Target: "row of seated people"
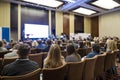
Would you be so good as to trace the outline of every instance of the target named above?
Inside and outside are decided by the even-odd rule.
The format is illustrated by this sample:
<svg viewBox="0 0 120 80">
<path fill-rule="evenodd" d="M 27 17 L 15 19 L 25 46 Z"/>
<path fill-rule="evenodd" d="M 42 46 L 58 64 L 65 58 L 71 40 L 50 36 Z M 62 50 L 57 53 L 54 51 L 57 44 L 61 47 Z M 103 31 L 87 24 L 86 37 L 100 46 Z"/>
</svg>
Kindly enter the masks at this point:
<svg viewBox="0 0 120 80">
<path fill-rule="evenodd" d="M 3 68 L 2 75 L 13 76 L 25 74 L 30 72 L 38 68 L 38 67 L 37 63 L 34 62 L 29 60 L 28 58 L 29 50 L 30 52 L 30 47 L 28 45 L 24 44 L 23 44 L 19 46 L 18 50 L 17 54 L 18 52 L 19 58 L 17 60 L 12 63 L 7 65 Z M 65 60 L 64 61 L 64 57 L 62 57 L 60 53 L 60 49 L 58 45 L 54 44 L 51 47 L 47 57 L 45 58 L 44 63 L 44 68 L 56 68 L 61 66 L 65 64 L 65 62 L 79 62 L 81 60 L 80 55 L 78 55 L 75 51 L 75 49 L 73 45 L 71 44 L 69 44 L 67 48 L 69 52 L 69 53 L 73 53 L 71 55 L 67 56 Z M 99 45 L 95 44 L 93 46 L 93 52 L 89 54 L 85 57 L 90 58 L 91 58 L 100 53 L 98 52 L 96 52 L 96 48 L 99 52 Z"/>
<path fill-rule="evenodd" d="M 69 55 L 64 59 L 64 58 L 61 54 L 60 47 L 56 44 L 52 44 L 49 51 L 48 55 L 44 61 L 44 67 L 47 68 L 55 68 L 60 66 L 64 64 L 66 63 L 64 62 L 77 62 L 81 60 L 81 59 L 80 55 L 76 53 L 74 46 L 71 44 L 67 45 L 67 51 Z M 9 65 L 5 66 L 3 69 L 2 74 L 5 75 L 14 75 L 16 74 L 17 76 L 17 72 L 20 74 L 21 74 L 22 70 L 18 68 L 21 68 L 26 69 L 24 68 L 19 66 L 23 65 L 21 66 L 28 66 L 26 70 L 28 70 L 28 69 L 32 70 L 34 69 L 33 67 L 37 68 L 38 67 L 37 64 L 36 64 L 33 62 L 28 62 L 29 60 L 27 59 L 29 51 L 30 51 L 30 47 L 26 44 L 22 44 L 20 45 L 19 45 L 17 53 L 19 58 L 20 59 L 18 59 L 14 62 Z M 99 46 L 95 45 L 94 44 L 93 49 L 94 53 L 91 53 L 85 57 L 92 57 L 96 54 L 98 54 L 97 50 L 95 49 L 99 49 Z M 24 65 L 23 64 L 24 62 L 26 64 Z M 14 68 L 16 67 L 19 69 Z M 17 71 L 20 70 L 21 72 Z M 21 63 L 22 63 L 22 64 L 18 64 Z M 33 68 L 31 69 L 29 68 Z M 26 72 L 25 70 L 24 72 Z M 15 73 L 12 73 L 13 72 Z"/>
</svg>

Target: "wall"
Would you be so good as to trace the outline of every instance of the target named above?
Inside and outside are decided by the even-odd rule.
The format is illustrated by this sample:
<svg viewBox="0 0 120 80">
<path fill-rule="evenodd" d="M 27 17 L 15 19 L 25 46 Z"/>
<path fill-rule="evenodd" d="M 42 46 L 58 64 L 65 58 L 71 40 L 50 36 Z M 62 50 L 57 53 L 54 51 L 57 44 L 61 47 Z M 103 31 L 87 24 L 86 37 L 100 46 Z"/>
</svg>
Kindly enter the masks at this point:
<svg viewBox="0 0 120 80">
<path fill-rule="evenodd" d="M 118 12 L 116 12 L 107 14 L 100 16 L 99 17 L 99 33 L 100 37 L 107 36 L 116 36 L 120 37 L 120 11 Z"/>
<path fill-rule="evenodd" d="M 69 32 L 70 34 L 69 29 L 69 22 L 70 22 L 69 18 L 69 14 L 68 13 L 64 13 L 63 16 L 63 33 L 65 33 L 69 38 Z"/>
<path fill-rule="evenodd" d="M 10 27 L 10 3 L 5 3 L 1 1 L 0 0 L 0 39 L 1 41 L 3 36 L 2 35 L 2 28 L 1 27 Z M 11 36 L 10 33 L 9 36 Z"/>
<path fill-rule="evenodd" d="M 99 37 L 99 17 L 97 16 L 93 17 L 91 19 L 91 36 L 94 37 Z"/>
<path fill-rule="evenodd" d="M 28 6 L 23 6 L 22 4 L 21 9 L 21 36 L 22 34 L 21 38 L 24 39 L 24 24 L 36 24 L 49 25 L 49 11 L 45 9 L 41 8 Z"/>
<path fill-rule="evenodd" d="M 10 27 L 10 3 L 5 3 L 0 1 L 0 27 L 5 26 L 6 27 Z"/>
<path fill-rule="evenodd" d="M 10 9 L 11 9 L 10 12 L 10 16 L 11 14 L 10 19 L 10 25 L 11 39 L 12 39 L 16 41 L 18 40 L 18 5 L 16 4 L 11 4 Z"/>
<path fill-rule="evenodd" d="M 74 32 L 77 33 L 84 33 L 84 16 L 82 16 L 74 15 Z"/>
<path fill-rule="evenodd" d="M 16 24 L 15 26 L 18 27 L 16 31 L 17 31 L 17 35 L 16 40 L 22 39 L 21 38 L 22 35 L 23 37 L 23 31 L 24 23 L 28 23 L 39 24 L 46 24 L 51 26 L 51 32 L 54 32 L 54 34 L 59 35 L 64 32 L 67 32 L 67 34 L 77 32 L 85 32 L 89 33 L 90 31 L 90 18 L 85 18 L 85 20 L 83 16 L 80 16 L 72 14 L 68 14 L 69 17 L 68 20 L 66 16 L 66 14 L 65 16 L 62 12 L 56 11 L 51 11 L 44 9 L 27 6 L 19 5 L 18 4 L 17 9 L 18 12 L 13 13 L 13 15 L 18 15 L 17 16 L 16 19 L 18 19 L 19 20 L 14 20 L 16 21 L 15 24 Z M 6 3 L 0 2 L 0 27 L 3 26 L 5 26 L 10 27 L 10 23 L 14 28 L 14 25 L 11 24 L 15 21 L 10 21 L 15 18 L 12 18 L 11 19 L 12 15 L 12 13 L 10 17 L 10 12 L 11 11 L 13 11 L 12 8 L 10 11 L 10 9 L 11 7 L 10 3 Z M 67 23 L 64 28 L 64 19 L 66 19 L 67 19 Z M 67 24 L 67 27 L 70 27 L 68 28 L 66 28 L 66 27 Z M 85 24 L 85 28 L 84 26 Z"/>
<path fill-rule="evenodd" d="M 63 13 L 61 12 L 56 11 L 56 35 L 61 35 L 59 34 L 63 33 Z"/>
<path fill-rule="evenodd" d="M 70 28 L 69 29 L 70 33 L 74 33 L 74 14 L 70 14 L 70 23 L 69 21 Z"/>
<path fill-rule="evenodd" d="M 91 33 L 91 19 L 88 17 L 84 17 L 84 33 Z"/>
</svg>

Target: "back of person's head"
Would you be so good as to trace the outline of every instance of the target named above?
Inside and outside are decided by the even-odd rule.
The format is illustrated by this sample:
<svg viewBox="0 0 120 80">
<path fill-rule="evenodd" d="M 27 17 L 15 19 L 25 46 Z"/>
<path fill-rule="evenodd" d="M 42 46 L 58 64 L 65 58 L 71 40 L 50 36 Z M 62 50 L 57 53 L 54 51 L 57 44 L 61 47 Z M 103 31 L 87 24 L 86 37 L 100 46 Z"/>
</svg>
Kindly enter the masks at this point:
<svg viewBox="0 0 120 80">
<path fill-rule="evenodd" d="M 18 48 L 18 51 L 17 52 L 19 56 L 19 58 L 27 58 L 27 57 L 30 52 L 30 46 L 27 44 L 20 44 Z"/>
<path fill-rule="evenodd" d="M 99 53 L 100 52 L 100 48 L 99 44 L 95 44 L 97 43 L 93 44 L 92 43 L 92 47 L 93 51 Z"/>
<path fill-rule="evenodd" d="M 47 40 L 46 42 L 49 47 L 52 43 L 52 41 L 51 40 Z"/>
<path fill-rule="evenodd" d="M 69 43 L 68 45 L 67 43 L 66 50 L 69 56 L 70 55 L 72 54 L 75 53 L 75 48 L 73 44 L 71 43 Z"/>
<path fill-rule="evenodd" d="M 87 41 L 87 47 L 91 47 L 91 42 L 89 41 Z"/>
<path fill-rule="evenodd" d="M 13 47 L 14 50 L 17 50 L 19 48 L 20 44 L 15 44 Z"/>
<path fill-rule="evenodd" d="M 42 40 L 39 40 L 37 41 L 39 45 L 40 44 L 42 43 Z"/>
<path fill-rule="evenodd" d="M 115 41 L 114 40 L 110 40 L 108 41 L 107 42 L 107 50 L 111 50 L 112 51 L 117 50 L 117 45 Z"/>
<path fill-rule="evenodd" d="M 80 42 L 78 42 L 81 49 L 82 47 L 83 49 L 84 45 L 83 41 L 79 41 Z"/>
<path fill-rule="evenodd" d="M 52 44 L 50 48 L 49 53 L 48 52 L 49 57 L 56 58 L 58 58 L 59 59 L 61 55 L 60 47 L 56 44 Z"/>
<path fill-rule="evenodd" d="M 2 47 L 3 46 L 3 42 L 1 40 L 0 42 L 0 47 Z"/>
<path fill-rule="evenodd" d="M 61 57 L 61 53 L 60 48 L 57 44 L 52 44 L 49 51 L 46 59 L 46 63 L 47 67 L 49 67 L 53 68 L 58 67 L 62 65 Z"/>
</svg>

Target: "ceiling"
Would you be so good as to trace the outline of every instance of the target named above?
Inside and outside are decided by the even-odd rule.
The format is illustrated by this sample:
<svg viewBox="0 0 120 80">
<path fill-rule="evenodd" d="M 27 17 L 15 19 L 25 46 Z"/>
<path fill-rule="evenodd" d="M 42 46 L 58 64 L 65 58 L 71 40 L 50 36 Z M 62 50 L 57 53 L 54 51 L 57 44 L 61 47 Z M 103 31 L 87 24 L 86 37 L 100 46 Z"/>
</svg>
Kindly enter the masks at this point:
<svg viewBox="0 0 120 80">
<path fill-rule="evenodd" d="M 65 12 L 72 13 L 80 15 L 82 15 L 84 14 L 76 13 L 72 12 L 72 10 L 77 9 L 75 8 L 81 7 L 96 11 L 97 13 L 90 15 L 84 15 L 85 16 L 92 17 L 104 14 L 113 12 L 118 11 L 120 10 L 120 7 L 118 7 L 111 9 L 105 9 L 98 7 L 95 6 L 90 4 L 90 2 L 94 1 L 96 0 L 58 0 L 56 1 L 61 1 L 65 3 L 61 6 L 57 8 L 52 8 L 40 5 L 32 4 L 24 2 L 23 2 L 20 0 L 2 0 L 5 1 L 10 1 L 11 3 L 15 3 L 25 5 L 29 5 L 39 7 L 45 8 L 49 10 L 55 10 Z M 120 0 L 116 0 L 119 4 L 120 4 Z M 105 3 L 106 5 L 108 4 L 106 3 Z"/>
</svg>

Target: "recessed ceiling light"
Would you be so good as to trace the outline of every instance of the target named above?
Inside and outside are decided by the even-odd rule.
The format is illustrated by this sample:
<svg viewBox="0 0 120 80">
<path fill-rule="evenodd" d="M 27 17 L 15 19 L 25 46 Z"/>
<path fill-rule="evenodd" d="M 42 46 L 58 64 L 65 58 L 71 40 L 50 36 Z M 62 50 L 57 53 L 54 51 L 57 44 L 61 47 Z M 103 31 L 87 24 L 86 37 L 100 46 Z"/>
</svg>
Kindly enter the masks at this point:
<svg viewBox="0 0 120 80">
<path fill-rule="evenodd" d="M 107 9 L 112 9 L 116 7 L 120 6 L 120 4 L 119 4 L 116 2 L 112 0 L 98 0 L 92 3 L 92 4 L 96 6 L 101 7 Z"/>
<path fill-rule="evenodd" d="M 80 14 L 90 15 L 96 13 L 95 11 L 88 9 L 80 7 L 81 8 L 79 8 L 75 10 L 73 10 L 73 12 L 82 13 Z"/>
<path fill-rule="evenodd" d="M 32 3 L 38 4 L 50 7 L 57 7 L 63 4 L 63 2 L 54 0 L 22 0 L 24 1 Z"/>
</svg>

